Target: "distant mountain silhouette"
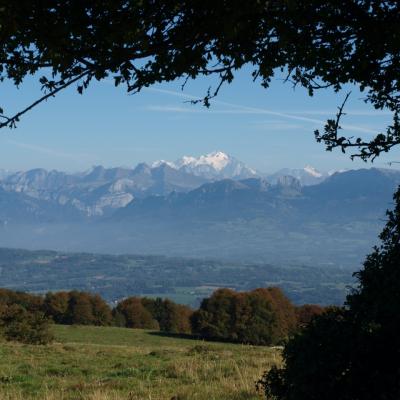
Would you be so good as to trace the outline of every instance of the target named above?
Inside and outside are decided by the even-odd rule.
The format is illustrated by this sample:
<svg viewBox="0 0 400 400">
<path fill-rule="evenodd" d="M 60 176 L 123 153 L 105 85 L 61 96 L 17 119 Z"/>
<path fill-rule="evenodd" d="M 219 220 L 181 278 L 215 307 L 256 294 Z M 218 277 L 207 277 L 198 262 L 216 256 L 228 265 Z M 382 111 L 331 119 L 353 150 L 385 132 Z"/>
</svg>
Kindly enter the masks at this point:
<svg viewBox="0 0 400 400">
<path fill-rule="evenodd" d="M 241 161 L 221 151 L 217 151 L 197 157 L 185 156 L 174 162 L 161 160 L 154 162 L 151 166 L 145 163 L 140 163 L 134 168 L 106 168 L 100 165 L 80 173 L 68 173 L 54 170 L 36 169 L 18 172 L 0 171 L 0 187 L 8 192 L 22 193 L 34 199 L 44 200 L 59 205 L 75 208 L 84 217 L 97 217 L 109 216 L 117 209 L 123 208 L 133 200 L 145 198 L 152 195 L 165 196 L 173 192 L 187 192 L 197 188 L 207 182 L 214 182 L 226 179 L 239 180 L 260 178 L 262 174 L 251 168 Z M 319 172 L 312 167 L 308 166 L 301 170 L 284 169 L 266 178 L 269 184 L 282 184 L 286 180 L 296 178 L 301 186 L 319 183 L 328 176 Z"/>
<path fill-rule="evenodd" d="M 302 187 L 297 179 L 290 177 L 280 177 L 274 185 L 269 184 L 265 179 L 256 178 L 236 181 L 232 180 L 223 180 L 205 184 L 194 190 L 184 193 L 175 193 L 162 197 L 150 197 L 134 201 L 115 213 L 115 219 L 122 220 L 140 218 L 165 218 L 198 220 L 202 218 L 211 219 L 219 219 L 240 218 L 249 219 L 263 216 L 276 220 L 285 220 L 290 217 L 295 220 L 308 219 L 312 218 L 316 220 L 345 220 L 352 221 L 358 219 L 378 218 L 390 204 L 392 193 L 400 181 L 400 174 L 378 169 L 364 169 L 334 174 L 319 185 Z"/>
<path fill-rule="evenodd" d="M 67 174 L 55 171 L 37 170 L 8 175 L 0 184 L 0 242 L 3 246 L 22 247 L 34 249 L 43 248 L 66 250 L 209 257 L 316 265 L 356 267 L 370 250 L 384 222 L 386 209 L 392 207 L 392 194 L 400 182 L 400 172 L 380 169 L 361 169 L 334 174 L 317 185 L 305 186 L 294 176 L 279 176 L 273 184 L 264 178 L 228 179 L 206 182 L 203 178 L 162 163 L 152 167 L 142 163 L 133 170 L 96 168 L 84 174 Z"/>
<path fill-rule="evenodd" d="M 82 217 L 74 207 L 63 206 L 44 200 L 36 199 L 21 193 L 8 192 L 0 188 L 0 226 L 4 227 L 9 225 L 20 224 L 56 223 L 61 223 L 66 221 L 75 222 L 82 222 Z"/>
<path fill-rule="evenodd" d="M 108 169 L 101 166 L 94 167 L 85 173 L 73 174 L 51 170 L 37 169 L 5 175 L 0 180 L 0 188 L 10 193 L 23 193 L 33 199 L 43 200 L 54 203 L 54 205 L 68 206 L 74 208 L 84 216 L 97 217 L 111 214 L 114 210 L 125 206 L 136 197 L 145 197 L 151 195 L 164 195 L 174 191 L 187 191 L 195 188 L 207 181 L 203 178 L 190 174 L 182 170 L 177 170 L 165 164 L 152 168 L 143 163 L 133 169 L 123 168 L 112 168 Z"/>
</svg>

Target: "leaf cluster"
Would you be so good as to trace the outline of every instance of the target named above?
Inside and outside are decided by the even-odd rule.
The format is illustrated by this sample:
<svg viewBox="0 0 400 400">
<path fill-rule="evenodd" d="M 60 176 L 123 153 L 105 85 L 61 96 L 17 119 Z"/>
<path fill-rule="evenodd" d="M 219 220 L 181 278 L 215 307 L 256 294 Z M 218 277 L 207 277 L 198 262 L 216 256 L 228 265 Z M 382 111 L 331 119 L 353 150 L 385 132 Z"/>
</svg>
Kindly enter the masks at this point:
<svg viewBox="0 0 400 400">
<path fill-rule="evenodd" d="M 325 143 L 328 150 L 338 147 L 344 151 L 350 147 L 359 150 L 354 155 L 366 160 L 388 150 L 400 141 L 397 113 L 400 109 L 399 75 L 400 69 L 400 5 L 398 1 L 358 0 L 337 0 L 333 1 L 249 0 L 244 8 L 241 1 L 145 0 L 90 0 L 78 1 L 23 0 L 16 2 L 0 1 L 0 81 L 10 80 L 19 87 L 27 76 L 44 72 L 40 80 L 44 94 L 36 101 L 14 115 L 6 115 L 2 109 L 0 127 L 14 127 L 23 114 L 67 87 L 75 84 L 79 93 L 83 93 L 93 80 L 113 80 L 115 86 L 124 85 L 129 93 L 135 93 L 153 84 L 182 78 L 186 81 L 201 75 L 218 77 L 217 86 L 209 88 L 201 101 L 207 107 L 223 85 L 232 81 L 237 70 L 246 65 L 251 65 L 253 78 L 267 88 L 276 71 L 280 70 L 286 73 L 286 81 L 305 87 L 311 96 L 316 90 L 331 87 L 338 92 L 346 83 L 357 84 L 366 94 L 365 100 L 378 109 L 386 108 L 394 113 L 394 124 L 371 141 L 339 136 L 341 109 L 337 120 L 328 121 L 323 133 L 315 132 L 317 140 Z"/>
</svg>

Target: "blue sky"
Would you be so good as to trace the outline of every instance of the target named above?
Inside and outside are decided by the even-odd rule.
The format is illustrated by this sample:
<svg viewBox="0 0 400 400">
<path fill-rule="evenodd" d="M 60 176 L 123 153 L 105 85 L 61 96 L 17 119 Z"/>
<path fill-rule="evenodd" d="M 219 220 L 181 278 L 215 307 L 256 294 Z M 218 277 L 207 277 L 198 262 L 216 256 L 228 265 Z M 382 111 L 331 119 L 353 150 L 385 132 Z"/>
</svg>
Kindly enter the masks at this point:
<svg viewBox="0 0 400 400">
<path fill-rule="evenodd" d="M 181 82 L 158 85 L 134 95 L 127 95 L 123 87 L 115 88 L 111 81 L 96 83 L 81 97 L 74 89 L 70 89 L 36 108 L 24 117 L 15 130 L 4 129 L 0 131 L 0 169 L 18 170 L 39 167 L 72 171 L 84 170 L 99 164 L 107 166 L 133 166 L 142 161 L 149 162 L 159 159 L 174 160 L 184 155 L 198 155 L 221 149 L 263 172 L 272 172 L 282 167 L 299 168 L 309 164 L 321 170 L 364 167 L 365 163 L 358 161 L 351 162 L 348 155 L 344 155 L 337 151 L 328 154 L 322 145 L 315 142 L 313 134 L 314 129 L 323 127 L 325 119 L 334 116 L 347 91 L 352 90 L 352 94 L 346 108 L 347 115 L 343 121 L 344 133 L 369 138 L 382 129 L 390 122 L 390 114 L 376 111 L 362 101 L 363 95 L 355 88 L 346 87 L 340 94 L 327 90 L 321 90 L 311 99 L 302 88 L 293 89 L 290 84 L 284 84 L 278 76 L 267 91 L 252 81 L 248 69 L 239 72 L 233 83 L 223 87 L 218 97 L 209 110 L 200 105 L 190 105 L 187 100 L 201 97 L 213 81 L 203 78 L 190 82 L 181 92 Z M 39 94 L 37 86 L 31 78 L 18 91 L 10 84 L 3 84 L 0 93 L 0 105 L 9 113 L 24 107 Z M 376 159 L 374 166 L 388 168 L 387 161 L 400 160 L 400 152 L 396 149 L 387 156 Z"/>
</svg>

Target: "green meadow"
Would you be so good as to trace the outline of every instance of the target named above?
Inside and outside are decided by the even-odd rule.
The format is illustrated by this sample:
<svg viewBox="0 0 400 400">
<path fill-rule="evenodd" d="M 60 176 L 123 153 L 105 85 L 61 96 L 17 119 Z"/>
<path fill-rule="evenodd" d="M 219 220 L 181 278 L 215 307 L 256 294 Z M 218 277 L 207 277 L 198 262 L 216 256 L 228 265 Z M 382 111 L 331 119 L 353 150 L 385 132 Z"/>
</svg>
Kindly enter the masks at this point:
<svg viewBox="0 0 400 400">
<path fill-rule="evenodd" d="M 56 400 L 60 399 L 123 400 L 246 400 L 261 399 L 257 393 L 255 382 L 261 376 L 263 371 L 280 362 L 279 349 L 265 347 L 213 342 L 167 336 L 155 332 L 122 328 L 83 326 L 68 326 L 54 325 L 55 343 L 45 346 L 36 346 L 0 341 L 0 399 L 18 400 L 33 399 Z"/>
</svg>

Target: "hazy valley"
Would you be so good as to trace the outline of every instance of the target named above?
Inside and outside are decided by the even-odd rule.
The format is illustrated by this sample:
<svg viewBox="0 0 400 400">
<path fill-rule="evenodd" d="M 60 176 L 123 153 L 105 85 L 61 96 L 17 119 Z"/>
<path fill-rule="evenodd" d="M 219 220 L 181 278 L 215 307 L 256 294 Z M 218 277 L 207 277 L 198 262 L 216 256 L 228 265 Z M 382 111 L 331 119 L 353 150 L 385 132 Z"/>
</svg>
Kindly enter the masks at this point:
<svg viewBox="0 0 400 400">
<path fill-rule="evenodd" d="M 354 270 L 358 268 L 363 257 L 369 252 L 384 221 L 386 209 L 391 207 L 393 191 L 400 182 L 400 171 L 385 169 L 366 169 L 327 173 L 321 173 L 309 166 L 299 170 L 284 169 L 271 175 L 262 174 L 221 151 L 197 158 L 185 157 L 175 162 L 158 161 L 151 165 L 142 163 L 131 169 L 95 167 L 88 172 L 71 174 L 40 169 L 14 173 L 3 172 L 0 179 L 0 239 L 3 247 L 110 253 L 159 254 L 166 255 L 248 261 L 344 267 Z"/>
</svg>

